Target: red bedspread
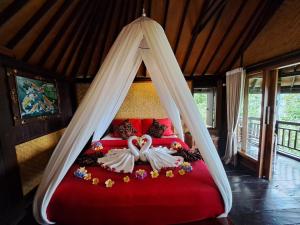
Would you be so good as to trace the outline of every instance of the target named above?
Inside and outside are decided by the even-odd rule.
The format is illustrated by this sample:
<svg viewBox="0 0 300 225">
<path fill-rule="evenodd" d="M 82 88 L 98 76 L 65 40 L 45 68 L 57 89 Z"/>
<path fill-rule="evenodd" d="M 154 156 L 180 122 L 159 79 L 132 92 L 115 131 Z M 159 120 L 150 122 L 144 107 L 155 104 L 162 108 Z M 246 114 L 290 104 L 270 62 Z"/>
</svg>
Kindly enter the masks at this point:
<svg viewBox="0 0 300 225">
<path fill-rule="evenodd" d="M 98 177 L 100 181 L 99 185 L 94 185 L 89 181 L 81 180 L 73 175 L 74 171 L 79 167 L 75 164 L 72 166 L 54 194 L 47 209 L 48 218 L 58 224 L 70 225 L 127 224 L 172 224 L 181 223 L 215 217 L 223 213 L 224 209 L 222 198 L 204 162 L 198 161 L 193 164 L 193 170 L 192 172 L 182 176 L 178 174 L 178 169 L 173 170 L 175 175 L 172 179 L 165 176 L 165 171 L 161 170 L 159 178 L 152 179 L 150 175 L 151 167 L 148 165 L 141 165 L 135 166 L 135 170 L 141 168 L 145 169 L 148 173 L 148 177 L 143 180 L 139 180 L 135 179 L 133 174 L 129 175 L 132 180 L 128 183 L 124 183 L 122 178 L 128 174 L 121 174 L 108 171 L 100 167 L 87 167 L 88 172 L 92 173 L 92 177 Z M 102 141 L 106 150 L 115 147 L 125 147 L 127 142 L 121 141 Z M 153 139 L 153 145 L 164 145 L 169 147 L 174 140 L 181 141 L 178 139 Z M 110 178 L 115 181 L 115 185 L 111 188 L 105 188 L 104 181 Z"/>
</svg>

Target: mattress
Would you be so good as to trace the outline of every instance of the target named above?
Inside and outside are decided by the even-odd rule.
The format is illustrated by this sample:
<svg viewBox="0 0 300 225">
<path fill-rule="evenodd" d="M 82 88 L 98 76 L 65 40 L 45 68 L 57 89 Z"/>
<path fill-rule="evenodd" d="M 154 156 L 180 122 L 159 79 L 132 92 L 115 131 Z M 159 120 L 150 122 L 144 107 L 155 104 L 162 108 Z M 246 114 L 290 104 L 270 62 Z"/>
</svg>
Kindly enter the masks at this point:
<svg viewBox="0 0 300 225">
<path fill-rule="evenodd" d="M 178 174 L 178 169 L 173 169 L 175 177 L 171 178 L 165 176 L 166 171 L 162 170 L 158 178 L 152 179 L 149 174 L 151 170 L 150 165 L 136 165 L 134 170 L 141 169 L 145 169 L 148 173 L 148 177 L 143 180 L 139 180 L 135 179 L 133 174 L 129 174 L 130 179 L 130 183 L 124 183 L 123 178 L 126 174 L 112 172 L 100 167 L 87 167 L 88 172 L 92 173 L 92 177 L 97 177 L 101 182 L 97 185 L 93 185 L 90 181 L 86 181 L 78 178 L 73 175 L 74 172 L 79 166 L 75 164 L 71 167 L 66 175 L 56 190 L 47 209 L 48 218 L 58 224 L 71 225 L 80 225 L 87 224 L 91 225 L 110 224 L 170 224 L 183 223 L 216 217 L 225 211 L 222 198 L 209 172 L 207 167 L 203 161 L 197 161 L 192 163 L 193 171 L 182 176 Z M 125 140 L 102 141 L 105 151 L 115 147 L 126 147 L 127 143 Z M 169 147 L 174 140 L 180 142 L 187 148 L 187 146 L 177 138 L 169 138 L 165 139 L 153 139 L 153 145 L 156 146 L 160 145 Z M 104 181 L 108 179 L 115 180 L 115 185 L 111 188 L 105 188 Z M 91 149 L 85 153 L 91 154 Z"/>
</svg>

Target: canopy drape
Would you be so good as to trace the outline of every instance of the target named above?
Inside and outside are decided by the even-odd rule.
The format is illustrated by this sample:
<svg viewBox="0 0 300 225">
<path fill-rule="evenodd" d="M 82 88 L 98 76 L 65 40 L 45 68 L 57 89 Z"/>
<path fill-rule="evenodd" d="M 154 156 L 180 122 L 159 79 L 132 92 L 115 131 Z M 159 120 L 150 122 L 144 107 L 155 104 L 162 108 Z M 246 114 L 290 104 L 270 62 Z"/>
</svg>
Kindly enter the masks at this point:
<svg viewBox="0 0 300 225">
<path fill-rule="evenodd" d="M 239 118 L 241 104 L 242 100 L 244 83 L 245 79 L 245 76 L 243 68 L 238 68 L 233 70 L 226 73 L 226 87 L 227 109 L 227 138 L 225 154 L 223 158 L 225 164 L 232 162 L 236 165 L 238 147 L 237 146 L 237 130 Z"/>
<path fill-rule="evenodd" d="M 143 59 L 150 74 L 154 85 L 163 104 L 178 133 L 183 136 L 180 115 L 192 134 L 199 149 L 224 200 L 225 211 L 221 216 L 227 216 L 232 204 L 232 195 L 230 186 L 227 177 L 220 159 L 206 127 L 201 118 L 199 112 L 165 34 L 161 26 L 154 21 L 146 17 L 141 17 L 125 27 L 124 27 L 109 52 L 101 67 L 95 77 L 89 89 L 57 146 L 45 170 L 44 175 L 36 193 L 34 201 L 34 216 L 39 223 L 48 224 L 55 222 L 47 219 L 46 209 L 55 190 L 89 139 L 94 134 L 94 140 L 102 136 L 117 113 L 128 92 L 140 65 Z"/>
</svg>

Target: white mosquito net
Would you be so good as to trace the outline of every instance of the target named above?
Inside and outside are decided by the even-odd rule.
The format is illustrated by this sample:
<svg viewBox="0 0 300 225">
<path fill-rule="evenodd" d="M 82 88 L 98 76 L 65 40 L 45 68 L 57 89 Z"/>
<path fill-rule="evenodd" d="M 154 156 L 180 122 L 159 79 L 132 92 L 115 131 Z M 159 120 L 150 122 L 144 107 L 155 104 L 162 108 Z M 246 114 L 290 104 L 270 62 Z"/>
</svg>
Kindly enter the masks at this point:
<svg viewBox="0 0 300 225">
<path fill-rule="evenodd" d="M 155 21 L 146 17 L 141 17 L 124 27 L 109 52 L 85 96 L 59 142 L 45 170 L 44 175 L 35 196 L 33 208 L 35 218 L 39 223 L 48 224 L 54 223 L 56 221 L 49 221 L 47 217 L 46 210 L 51 198 L 57 187 L 77 157 L 93 134 L 93 140 L 98 140 L 104 133 L 117 113 L 127 94 L 142 61 L 144 62 L 159 96 L 180 138 L 183 138 L 182 126 L 180 115 L 193 136 L 195 141 L 224 200 L 225 212 L 219 217 L 226 217 L 232 206 L 232 195 L 230 186 L 222 163 L 206 127 L 201 118 L 198 110 L 190 91 L 178 64 L 162 27 Z"/>
</svg>

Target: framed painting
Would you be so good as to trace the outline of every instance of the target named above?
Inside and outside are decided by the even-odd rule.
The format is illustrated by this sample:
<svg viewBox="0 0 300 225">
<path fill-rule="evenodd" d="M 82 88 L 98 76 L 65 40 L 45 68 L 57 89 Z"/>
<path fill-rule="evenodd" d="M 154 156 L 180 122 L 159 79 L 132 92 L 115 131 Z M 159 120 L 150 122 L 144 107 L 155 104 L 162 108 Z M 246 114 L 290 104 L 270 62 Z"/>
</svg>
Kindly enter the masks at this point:
<svg viewBox="0 0 300 225">
<path fill-rule="evenodd" d="M 59 116 L 60 112 L 59 101 L 59 94 L 57 86 L 55 80 L 47 79 L 40 76 L 36 76 L 28 73 L 20 72 L 14 69 L 9 69 L 7 72 L 9 79 L 10 92 L 12 101 L 12 106 L 14 117 L 13 117 L 16 125 L 25 123 L 36 120 L 44 120 L 52 116 Z"/>
</svg>

